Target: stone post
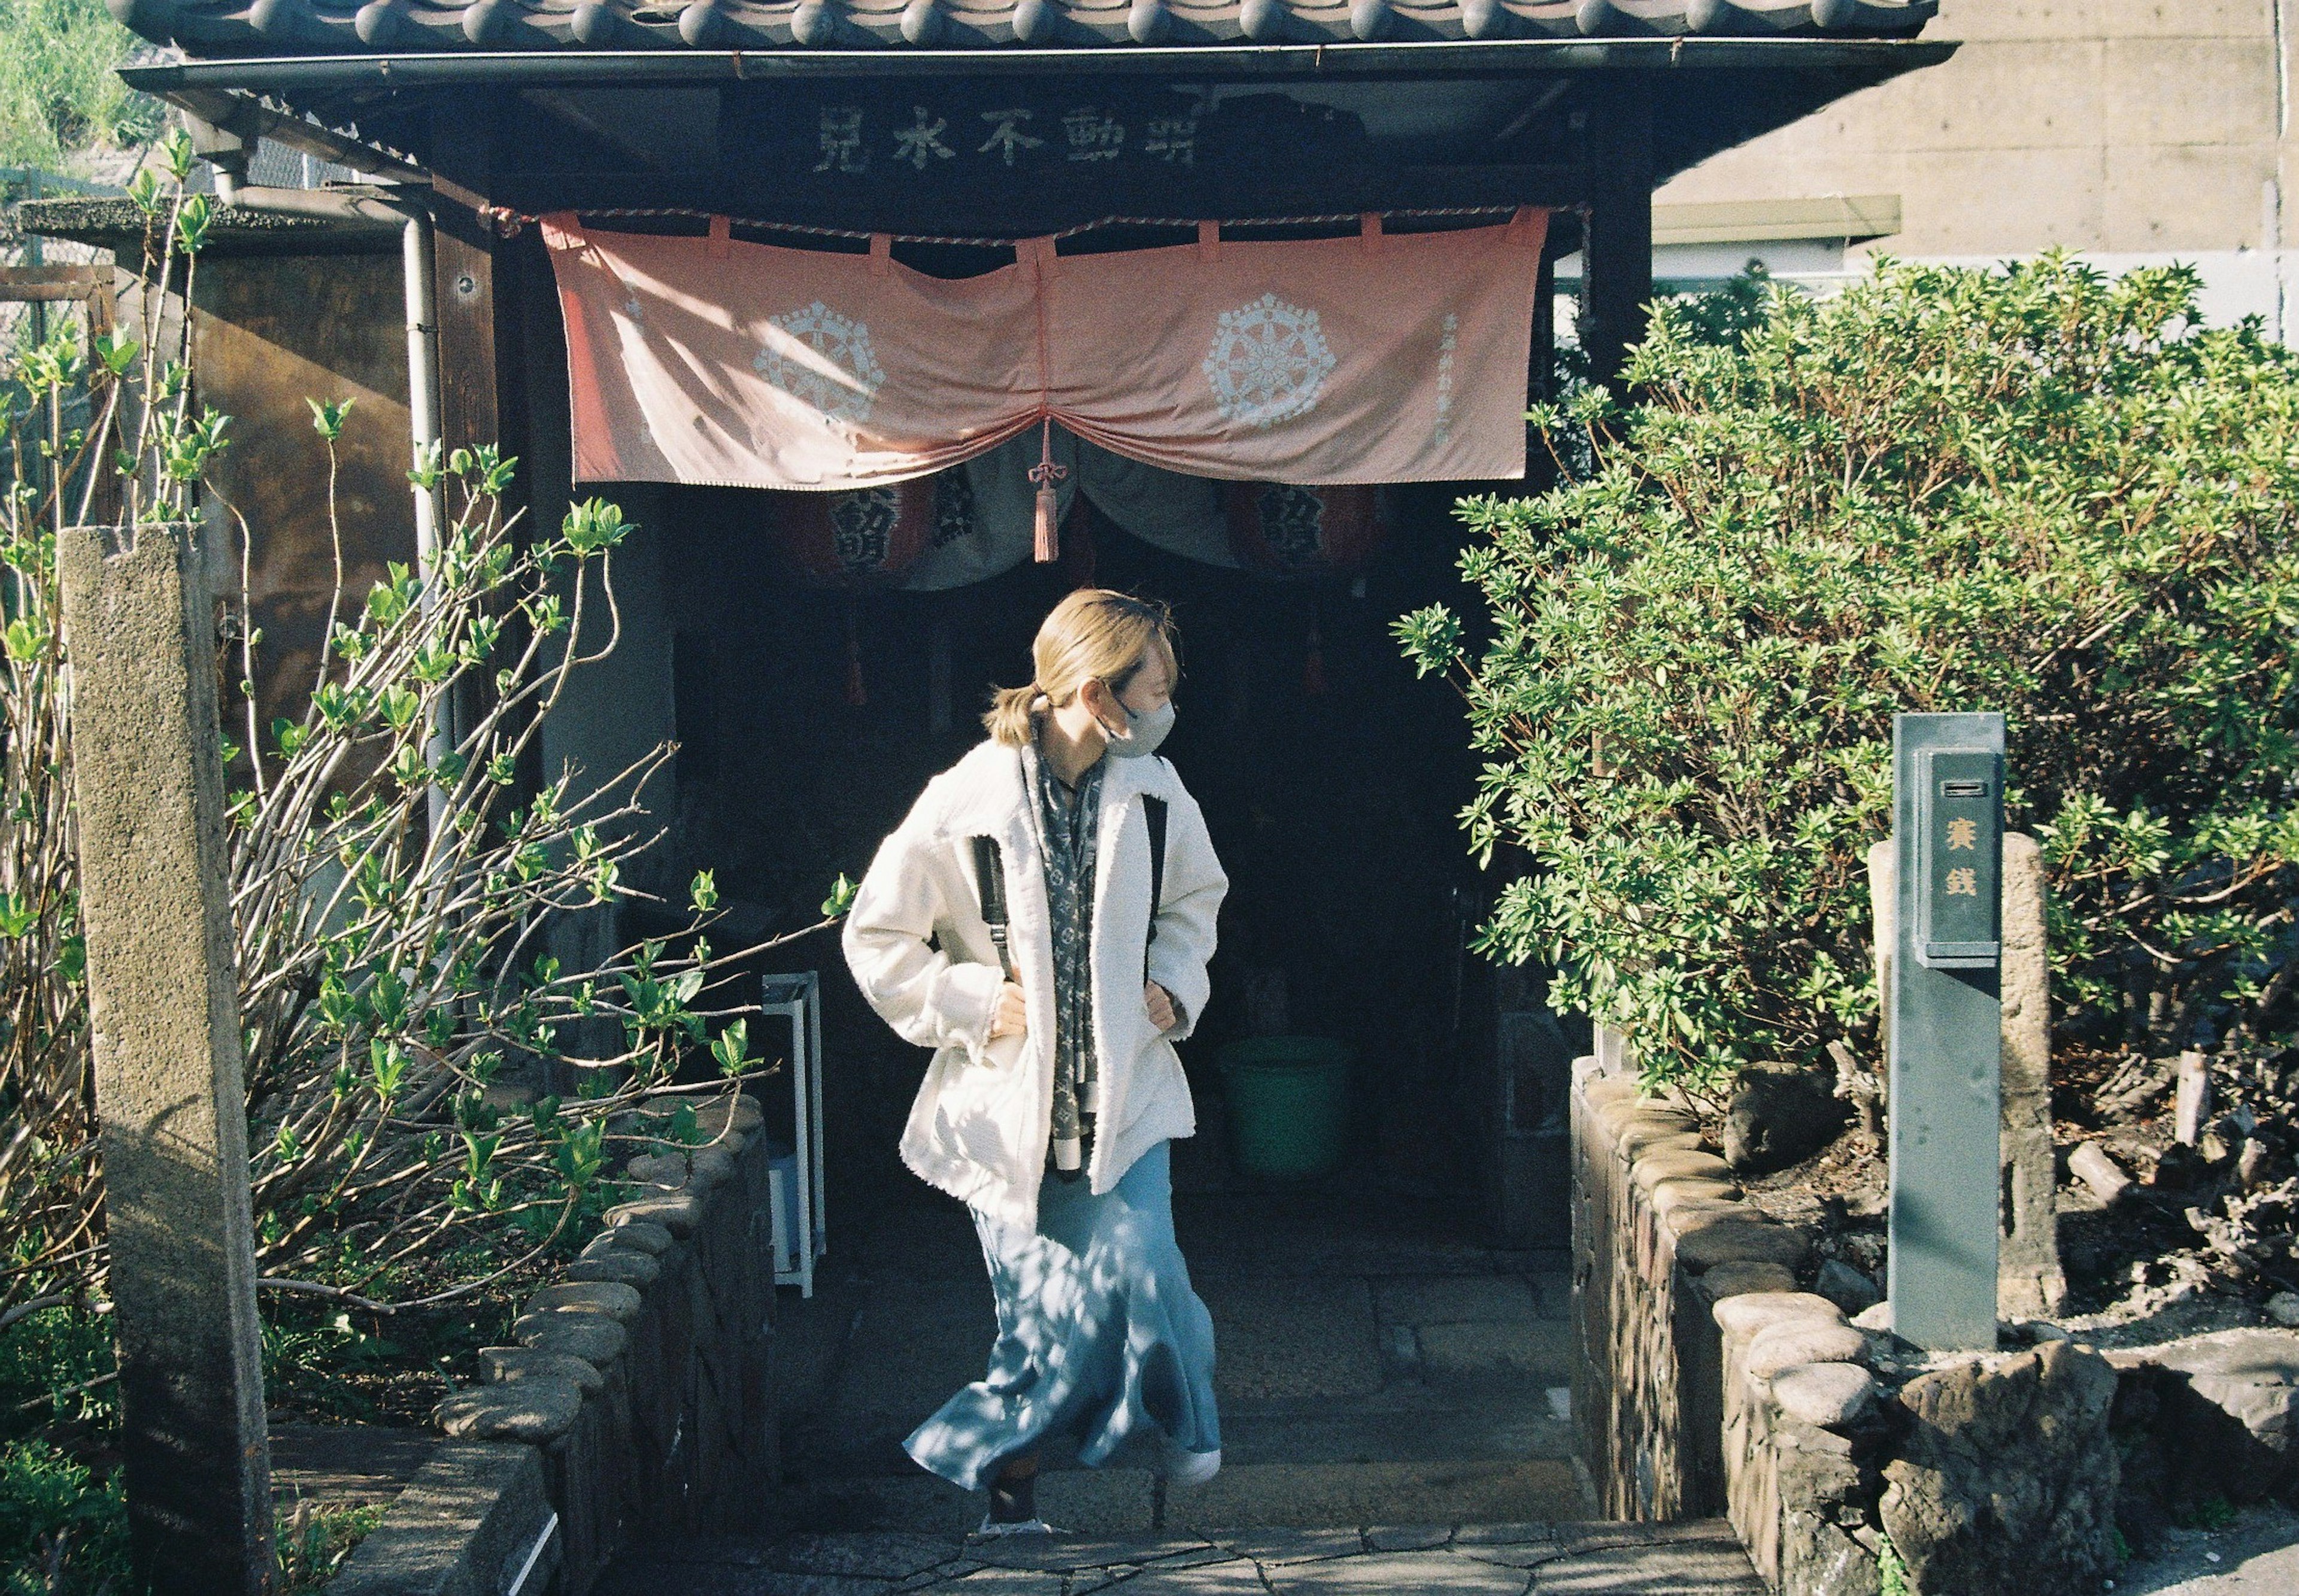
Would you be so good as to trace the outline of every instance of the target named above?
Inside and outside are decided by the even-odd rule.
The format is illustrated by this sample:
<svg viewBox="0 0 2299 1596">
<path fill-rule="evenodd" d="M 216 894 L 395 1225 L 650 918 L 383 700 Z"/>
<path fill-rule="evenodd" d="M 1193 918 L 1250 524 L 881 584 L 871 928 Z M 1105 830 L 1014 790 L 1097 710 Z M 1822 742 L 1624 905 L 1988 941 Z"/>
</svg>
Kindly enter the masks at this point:
<svg viewBox="0 0 2299 1596">
<path fill-rule="evenodd" d="M 226 835 L 212 609 L 191 527 L 143 527 L 124 549 L 118 528 L 69 528 L 58 543 L 63 621 L 72 671 L 72 729 L 81 897 L 124 1434 L 122 1451 L 137 1580 L 173 1596 L 254 1596 L 270 1589 L 273 1565 L 271 1506 L 248 1183 L 243 1068 L 226 872 Z"/>
<path fill-rule="evenodd" d="M 2025 835 L 2006 832 L 2004 840 L 2001 984 L 2003 1019 L 2002 1073 L 2004 1202 L 1999 1255 L 1999 1311 L 2009 1317 L 2034 1317 L 2055 1312 L 2064 1302 L 2066 1287 L 2056 1243 L 2055 1167 L 2050 1106 L 2050 1027 L 2043 868 L 2038 844 Z M 1880 992 L 1889 991 L 1891 952 L 1896 944 L 1896 875 L 1892 843 L 1888 839 L 1872 846 L 1867 860 Z"/>
<path fill-rule="evenodd" d="M 2034 1318 L 2059 1311 L 2067 1290 L 2056 1243 L 2055 1167 L 2051 1106 L 2048 961 L 2045 925 L 2046 887 L 2039 845 L 2031 836 L 2008 832 L 2004 838 L 2001 985 L 2004 1205 L 1999 1248 L 1999 1313 L 2009 1318 Z"/>
</svg>

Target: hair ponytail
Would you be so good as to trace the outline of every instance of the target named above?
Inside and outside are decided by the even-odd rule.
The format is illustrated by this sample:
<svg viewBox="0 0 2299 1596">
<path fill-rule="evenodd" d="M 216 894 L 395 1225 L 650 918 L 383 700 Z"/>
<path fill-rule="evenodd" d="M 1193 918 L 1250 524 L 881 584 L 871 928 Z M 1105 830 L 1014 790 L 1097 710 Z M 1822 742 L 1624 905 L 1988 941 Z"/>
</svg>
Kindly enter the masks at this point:
<svg viewBox="0 0 2299 1596">
<path fill-rule="evenodd" d="M 1120 692 L 1152 649 L 1163 650 L 1169 668 L 1179 673 L 1177 637 L 1170 612 L 1160 603 L 1104 589 L 1078 589 L 1061 600 L 1042 625 L 1033 644 L 1034 681 L 1028 686 L 996 689 L 984 723 L 994 741 L 1018 748 L 1033 741 L 1033 719 L 1039 702 L 1066 705 L 1090 680 L 1105 680 Z"/>
<path fill-rule="evenodd" d="M 991 710 L 984 716 L 984 723 L 994 741 L 1011 746 L 1025 746 L 1032 741 L 1033 705 L 1041 694 L 1034 683 L 1025 686 L 994 689 Z"/>
</svg>

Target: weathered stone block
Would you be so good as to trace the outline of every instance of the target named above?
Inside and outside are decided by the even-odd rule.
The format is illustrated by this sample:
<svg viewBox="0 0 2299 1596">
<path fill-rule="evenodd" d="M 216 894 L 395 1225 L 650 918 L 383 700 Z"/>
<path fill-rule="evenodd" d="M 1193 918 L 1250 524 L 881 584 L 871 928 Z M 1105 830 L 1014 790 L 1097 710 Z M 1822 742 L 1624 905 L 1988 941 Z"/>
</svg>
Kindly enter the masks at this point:
<svg viewBox="0 0 2299 1596">
<path fill-rule="evenodd" d="M 651 1284 L 660 1273 L 660 1265 L 654 1258 L 643 1253 L 612 1248 L 603 1251 L 587 1252 L 562 1270 L 561 1278 L 570 1282 L 617 1282 L 640 1289 Z"/>
<path fill-rule="evenodd" d="M 571 1354 L 525 1346 L 483 1348 L 478 1354 L 483 1376 L 488 1383 L 508 1383 L 535 1378 L 558 1379 L 572 1383 L 586 1393 L 602 1389 L 603 1378 L 595 1365 Z"/>
<path fill-rule="evenodd" d="M 2160 1416 L 2155 1426 L 2158 1443 L 2173 1475 L 2198 1492 L 2216 1488 L 2238 1502 L 2299 1493 L 2299 1331 L 2259 1327 L 2220 1332 L 2109 1356 L 2119 1368 L 2154 1370 Z"/>
<path fill-rule="evenodd" d="M 1792 1293 L 1795 1288 L 1794 1275 L 1779 1263 L 1743 1262 L 1721 1265 L 1711 1268 L 1701 1278 L 1701 1286 L 1712 1302 L 1721 1302 L 1735 1296 L 1756 1293 Z"/>
<path fill-rule="evenodd" d="M 1807 1364 L 1864 1363 L 1869 1356 L 1866 1335 L 1847 1325 L 1812 1318 L 1776 1323 L 1757 1332 L 1749 1341 L 1742 1367 L 1752 1379 L 1765 1381 L 1792 1367 Z"/>
<path fill-rule="evenodd" d="M 1772 1379 L 1772 1397 L 1788 1417 L 1821 1428 L 1835 1428 L 1857 1423 L 1872 1409 L 1877 1389 L 1873 1376 L 1865 1369 L 1851 1363 L 1831 1362 L 1792 1366 L 1780 1370 Z"/>
<path fill-rule="evenodd" d="M 1714 1223 L 1679 1239 L 1676 1256 L 1681 1266 L 1696 1274 L 1724 1262 L 1772 1262 L 1793 1268 L 1804 1262 L 1811 1249 L 1808 1240 L 1799 1232 L 1755 1218 Z"/>
<path fill-rule="evenodd" d="M 2121 1463 L 2107 1428 L 2116 1377 L 2106 1361 L 2090 1350 L 2061 1342 L 2028 1353 L 1951 1364 L 1915 1377 L 1898 1394 L 1911 1421 L 1896 1458 L 1886 1465 L 1881 1511 L 1884 1525 L 1909 1567 L 1917 1592 L 1928 1592 L 2096 1591 L 2115 1565 L 2111 1539 Z"/>
<path fill-rule="evenodd" d="M 516 1441 L 540 1444 L 559 1437 L 575 1422 L 583 1404 L 584 1392 L 572 1380 L 536 1377 L 483 1386 L 455 1394 L 442 1401 L 436 1414 L 436 1422 L 449 1435 L 465 1439 Z"/>
<path fill-rule="evenodd" d="M 624 1226 L 635 1221 L 647 1221 L 668 1232 L 672 1236 L 683 1238 L 691 1235 L 701 1220 L 703 1209 L 701 1200 L 692 1193 L 643 1197 L 607 1209 L 604 1218 L 610 1226 Z"/>
<path fill-rule="evenodd" d="M 1847 1105 L 1833 1095 L 1831 1084 L 1810 1071 L 1784 1064 L 1764 1064 L 1744 1070 L 1727 1114 L 1723 1133 L 1724 1161 L 1732 1170 L 1769 1171 L 1789 1168 L 1826 1147 L 1842 1129 L 1847 1118 Z"/>
<path fill-rule="evenodd" d="M 522 1316 L 514 1325 L 514 1334 L 520 1343 L 541 1351 L 567 1353 L 602 1368 L 620 1356 L 629 1341 L 622 1324 L 604 1316 L 569 1311 Z"/>
<path fill-rule="evenodd" d="M 1716 1322 L 1727 1334 L 1745 1342 L 1772 1326 L 1794 1320 L 1840 1323 L 1842 1314 L 1833 1302 L 1813 1293 L 1785 1291 L 1741 1293 L 1717 1302 L 1712 1312 Z"/>
<path fill-rule="evenodd" d="M 618 1248 L 635 1250 L 654 1257 L 672 1247 L 675 1239 L 670 1231 L 662 1226 L 635 1216 L 617 1219 L 610 1215 L 608 1219 L 610 1228 L 585 1246 L 584 1256 L 589 1256 L 603 1249 Z"/>
<path fill-rule="evenodd" d="M 625 1283 L 593 1282 L 569 1282 L 543 1288 L 533 1294 L 524 1306 L 527 1315 L 572 1311 L 602 1314 L 618 1321 L 627 1321 L 638 1312 L 643 1301 L 639 1292 Z"/>
</svg>

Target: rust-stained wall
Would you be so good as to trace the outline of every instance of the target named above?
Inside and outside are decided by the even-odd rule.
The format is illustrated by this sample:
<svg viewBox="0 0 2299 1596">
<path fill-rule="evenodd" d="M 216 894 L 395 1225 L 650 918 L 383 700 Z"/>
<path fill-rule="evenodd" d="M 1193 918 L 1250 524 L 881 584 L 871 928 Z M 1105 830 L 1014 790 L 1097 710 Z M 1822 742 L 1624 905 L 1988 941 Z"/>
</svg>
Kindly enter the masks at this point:
<svg viewBox="0 0 2299 1596">
<path fill-rule="evenodd" d="M 255 624 L 262 630 L 255 678 L 261 717 L 297 714 L 316 677 L 333 586 L 335 556 L 328 516 L 328 459 L 306 399 L 354 399 L 338 448 L 337 509 L 350 614 L 390 560 L 414 560 L 407 389 L 400 262 L 396 254 L 216 259 L 203 262 L 194 295 L 197 312 L 195 365 L 202 400 L 231 416 L 231 445 L 210 472 L 212 488 L 245 523 L 253 540 L 248 576 Z M 223 516 L 237 554 L 239 522 L 227 511 Z"/>
</svg>

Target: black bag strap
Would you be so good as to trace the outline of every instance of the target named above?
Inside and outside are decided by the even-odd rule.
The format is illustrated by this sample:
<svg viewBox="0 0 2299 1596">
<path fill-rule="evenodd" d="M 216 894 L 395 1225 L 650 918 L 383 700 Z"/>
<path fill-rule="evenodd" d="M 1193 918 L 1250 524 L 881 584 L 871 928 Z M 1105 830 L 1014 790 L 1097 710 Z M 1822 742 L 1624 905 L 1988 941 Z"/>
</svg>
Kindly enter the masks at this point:
<svg viewBox="0 0 2299 1596">
<path fill-rule="evenodd" d="M 1145 983 L 1148 979 L 1147 966 L 1147 944 L 1155 941 L 1157 916 L 1162 905 L 1162 890 L 1167 830 L 1168 805 L 1164 798 L 1144 794 L 1143 802 L 1151 850 L 1151 886 L 1149 935 L 1145 943 Z"/>
<path fill-rule="evenodd" d="M 971 839 L 978 894 L 984 919 L 998 953 L 1002 975 L 1008 981 L 1016 979 L 1008 943 L 1009 916 L 1003 877 L 1002 853 L 997 838 L 978 835 Z"/>
</svg>

